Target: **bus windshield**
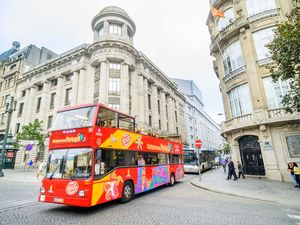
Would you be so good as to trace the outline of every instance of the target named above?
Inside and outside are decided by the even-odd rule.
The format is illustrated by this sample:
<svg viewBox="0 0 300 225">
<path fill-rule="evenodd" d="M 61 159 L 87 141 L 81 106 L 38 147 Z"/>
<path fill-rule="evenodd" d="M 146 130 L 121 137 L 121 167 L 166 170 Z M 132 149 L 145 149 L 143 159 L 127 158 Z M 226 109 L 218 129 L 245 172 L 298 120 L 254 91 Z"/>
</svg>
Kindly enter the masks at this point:
<svg viewBox="0 0 300 225">
<path fill-rule="evenodd" d="M 76 149 L 70 149 L 52 150 L 49 155 L 46 174 L 46 178 L 54 178 L 75 179 L 87 178 L 91 177 L 92 151 L 91 149 L 85 148 L 78 148 Z"/>
<path fill-rule="evenodd" d="M 189 151 L 185 151 L 184 154 L 184 164 L 192 165 L 196 165 L 197 163 L 197 157 L 195 152 L 193 151 L 187 152 Z"/>
<path fill-rule="evenodd" d="M 65 111 L 58 112 L 54 122 L 52 130 L 58 130 L 69 129 L 85 127 L 89 127 L 93 125 L 92 123 L 93 121 L 93 117 L 95 114 L 96 106 L 91 106 L 93 107 L 87 107 L 81 108 Z"/>
</svg>

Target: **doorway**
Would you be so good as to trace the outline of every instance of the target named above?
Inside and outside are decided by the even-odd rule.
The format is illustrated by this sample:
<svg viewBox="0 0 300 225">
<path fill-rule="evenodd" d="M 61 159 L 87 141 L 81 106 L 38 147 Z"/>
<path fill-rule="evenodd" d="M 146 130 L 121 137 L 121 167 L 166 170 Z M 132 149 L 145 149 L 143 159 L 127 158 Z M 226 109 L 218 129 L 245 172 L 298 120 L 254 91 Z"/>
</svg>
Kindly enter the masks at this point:
<svg viewBox="0 0 300 225">
<path fill-rule="evenodd" d="M 264 176 L 265 175 L 265 171 L 263 159 L 261 152 L 260 144 L 259 144 L 257 136 L 247 135 L 249 136 L 244 136 L 242 137 L 238 140 L 239 144 L 241 159 L 243 167 L 244 173 L 248 175 L 260 175 Z"/>
</svg>

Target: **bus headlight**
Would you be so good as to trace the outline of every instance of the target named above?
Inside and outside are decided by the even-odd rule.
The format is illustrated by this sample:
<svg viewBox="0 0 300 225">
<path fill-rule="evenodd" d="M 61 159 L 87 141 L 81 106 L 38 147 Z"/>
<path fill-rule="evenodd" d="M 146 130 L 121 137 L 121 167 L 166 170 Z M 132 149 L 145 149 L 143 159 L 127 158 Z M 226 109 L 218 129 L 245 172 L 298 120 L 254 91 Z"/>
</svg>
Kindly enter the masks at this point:
<svg viewBox="0 0 300 225">
<path fill-rule="evenodd" d="M 80 190 L 79 192 L 78 190 L 78 196 L 83 197 L 85 196 L 85 191 L 84 190 Z"/>
<path fill-rule="evenodd" d="M 44 187 L 41 187 L 40 189 L 40 193 L 45 193 L 46 192 Z"/>
</svg>

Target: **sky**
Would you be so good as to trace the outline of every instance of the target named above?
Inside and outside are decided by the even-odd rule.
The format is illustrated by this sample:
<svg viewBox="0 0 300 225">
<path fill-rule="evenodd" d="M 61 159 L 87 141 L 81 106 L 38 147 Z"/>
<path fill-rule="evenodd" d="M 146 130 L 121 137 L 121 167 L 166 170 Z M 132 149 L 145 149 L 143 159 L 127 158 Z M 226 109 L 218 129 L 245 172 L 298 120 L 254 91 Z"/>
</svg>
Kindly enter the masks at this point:
<svg viewBox="0 0 300 225">
<path fill-rule="evenodd" d="M 143 53 L 168 76 L 181 79 L 193 80 L 202 92 L 204 107 L 205 111 L 219 124 L 225 117 L 217 115 L 224 112 L 221 94 L 219 90 L 219 82 L 213 70 L 212 61 L 209 51 L 210 38 L 206 22 L 209 11 L 209 0 L 89 0 L 9 0 L 0 0 L 0 54 L 12 47 L 12 41 L 20 41 L 21 48 L 33 43 L 38 47 L 43 46 L 59 54 L 69 50 L 83 43 L 92 43 L 93 37 L 90 20 L 106 6 L 117 6 L 125 10 L 136 24 L 136 32 L 134 38 L 134 47 Z"/>
</svg>

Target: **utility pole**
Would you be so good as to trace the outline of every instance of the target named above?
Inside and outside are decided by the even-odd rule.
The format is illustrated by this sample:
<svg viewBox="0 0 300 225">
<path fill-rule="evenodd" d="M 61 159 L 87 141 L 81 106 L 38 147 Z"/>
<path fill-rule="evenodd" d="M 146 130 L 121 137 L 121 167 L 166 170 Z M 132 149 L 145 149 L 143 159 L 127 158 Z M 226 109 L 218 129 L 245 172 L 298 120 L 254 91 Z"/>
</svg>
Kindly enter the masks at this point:
<svg viewBox="0 0 300 225">
<path fill-rule="evenodd" d="M 7 141 L 8 134 L 9 130 L 11 115 L 14 110 L 15 110 L 14 97 L 13 95 L 10 95 L 10 101 L 6 103 L 6 109 L 5 113 L 7 113 L 7 118 L 6 125 L 5 134 L 3 142 L 3 144 L 0 156 L 0 177 L 3 177 L 4 175 L 3 171 L 2 171 L 4 167 L 4 158 Z"/>
</svg>

